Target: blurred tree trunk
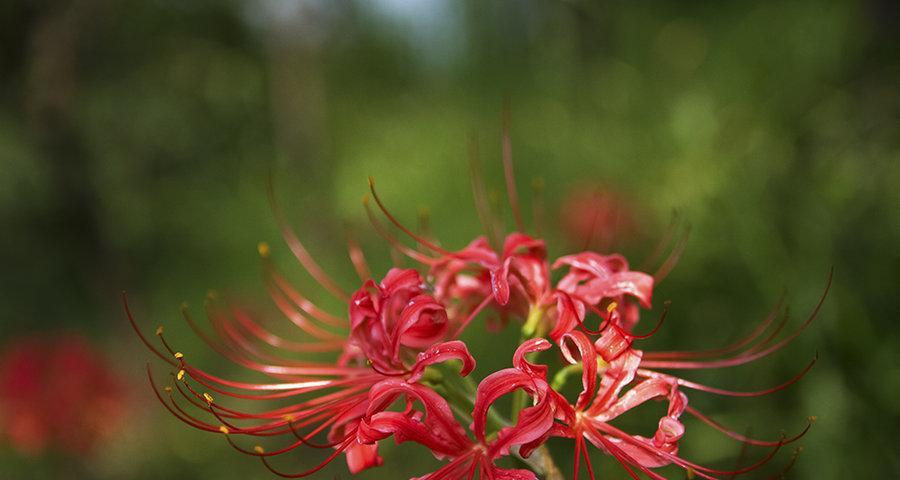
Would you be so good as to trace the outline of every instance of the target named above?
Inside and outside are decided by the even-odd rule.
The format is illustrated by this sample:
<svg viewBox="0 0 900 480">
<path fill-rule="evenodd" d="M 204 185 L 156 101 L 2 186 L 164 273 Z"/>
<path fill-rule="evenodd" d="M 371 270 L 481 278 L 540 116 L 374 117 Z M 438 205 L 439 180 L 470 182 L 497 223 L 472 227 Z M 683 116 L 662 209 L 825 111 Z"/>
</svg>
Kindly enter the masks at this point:
<svg viewBox="0 0 900 480">
<path fill-rule="evenodd" d="M 92 167 L 77 123 L 78 81 L 78 52 L 82 34 L 96 14 L 97 6 L 93 0 L 72 0 L 46 3 L 38 15 L 29 39 L 29 62 L 26 66 L 25 110 L 29 132 L 50 192 L 49 202 L 40 214 L 41 218 L 33 219 L 39 238 L 50 239 L 50 247 L 58 251 L 50 254 L 62 264 L 55 266 L 51 276 L 60 275 L 62 279 L 47 279 L 47 285 L 72 285 L 77 293 L 74 303 L 110 303 L 94 297 L 110 290 L 103 285 L 110 283 L 107 275 L 108 259 L 96 207 L 98 203 L 92 184 Z"/>
</svg>

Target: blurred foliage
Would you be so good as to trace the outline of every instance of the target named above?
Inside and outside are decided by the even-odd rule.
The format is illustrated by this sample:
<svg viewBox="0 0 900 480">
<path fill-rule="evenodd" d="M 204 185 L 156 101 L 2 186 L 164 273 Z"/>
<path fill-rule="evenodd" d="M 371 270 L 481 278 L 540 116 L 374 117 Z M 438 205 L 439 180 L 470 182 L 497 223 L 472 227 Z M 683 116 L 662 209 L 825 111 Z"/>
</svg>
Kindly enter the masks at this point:
<svg viewBox="0 0 900 480">
<path fill-rule="evenodd" d="M 143 381 L 145 354 L 123 320 L 118 292 L 127 289 L 144 327 L 166 324 L 176 342 L 222 372 L 232 368 L 204 350 L 177 318 L 181 301 L 199 305 L 207 288 L 227 290 L 264 305 L 255 244 L 279 238 L 265 200 L 265 179 L 272 171 L 277 195 L 320 262 L 350 287 L 355 283 L 343 250 L 343 219 L 357 232 L 376 268 L 389 267 L 389 250 L 367 227 L 359 201 L 372 174 L 391 208 L 411 224 L 421 206 L 430 208 L 432 228 L 447 246 L 459 247 L 479 232 L 468 183 L 467 143 L 476 137 L 488 184 L 503 193 L 499 153 L 501 99 L 512 99 L 514 157 L 525 208 L 532 205 L 527 187 L 535 176 L 545 179 L 550 254 L 567 253 L 554 223 L 560 201 L 571 186 L 594 181 L 628 194 L 647 214 L 643 221 L 660 237 L 674 209 L 693 226 L 689 249 L 654 298 L 674 301 L 667 326 L 649 345 L 704 347 L 726 344 L 763 316 L 785 288 L 795 324 L 808 315 L 833 265 L 835 284 L 818 321 L 788 350 L 755 365 L 697 376 L 720 386 L 749 389 L 777 383 L 797 371 L 818 350 L 819 364 L 799 385 L 768 398 L 745 400 L 694 395 L 691 400 L 730 425 L 750 425 L 760 437 L 800 429 L 807 414 L 820 419 L 802 442 L 806 449 L 790 476 L 797 478 L 890 477 L 900 473 L 892 426 L 900 423 L 900 331 L 897 327 L 900 244 L 900 9 L 891 1 L 646 3 L 506 1 L 502 2 L 306 1 L 14 1 L 0 5 L 0 339 L 57 330 L 87 332 L 106 350 L 111 363 L 132 381 L 133 417 L 116 441 L 85 459 L 54 452 L 35 460 L 0 446 L 0 469 L 6 478 L 240 478 L 269 478 L 260 465 L 231 451 L 222 439 L 190 430 L 164 413 Z M 728 462 L 740 447 L 694 421 L 681 452 L 700 461 Z M 359 478 L 407 478 L 433 462 L 423 449 L 385 446 L 386 466 Z M 473 348 L 486 365 L 506 366 L 511 353 L 473 337 Z M 293 266 L 284 247 L 274 257 L 306 287 L 317 288 Z M 638 261 L 653 247 L 621 239 L 619 247 Z M 565 444 L 550 443 L 562 465 L 571 463 Z M 320 476 L 348 478 L 340 461 Z M 603 478 L 625 477 L 607 458 Z M 404 462 L 390 462 L 398 448 Z"/>
</svg>

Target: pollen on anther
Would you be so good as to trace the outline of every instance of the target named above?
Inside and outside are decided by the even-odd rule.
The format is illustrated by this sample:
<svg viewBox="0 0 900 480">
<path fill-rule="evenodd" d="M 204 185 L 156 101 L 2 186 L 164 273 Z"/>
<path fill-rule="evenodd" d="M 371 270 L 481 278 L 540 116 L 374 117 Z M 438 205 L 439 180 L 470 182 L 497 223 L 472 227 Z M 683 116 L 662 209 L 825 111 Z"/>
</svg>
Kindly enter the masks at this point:
<svg viewBox="0 0 900 480">
<path fill-rule="evenodd" d="M 814 415 L 808 417 L 808 421 L 811 423 L 815 423 L 816 422 L 818 417 Z"/>
<path fill-rule="evenodd" d="M 203 396 L 207 403 L 211 404 L 214 403 L 214 398 L 208 393 L 204 392 L 203 395 Z"/>
<path fill-rule="evenodd" d="M 176 376 L 177 380 L 181 381 L 182 380 L 183 380 L 186 373 L 187 372 L 183 369 L 181 370 L 179 370 Z"/>
<path fill-rule="evenodd" d="M 268 243 L 266 242 L 259 242 L 257 246 L 257 250 L 259 255 L 263 258 L 268 258 L 270 254 L 270 247 Z"/>
<path fill-rule="evenodd" d="M 259 445 L 255 445 L 257 446 L 254 446 L 254 451 L 259 454 L 261 454 L 265 453 L 265 451 L 263 447 Z"/>
<path fill-rule="evenodd" d="M 163 334 L 164 330 L 163 326 L 158 326 L 158 327 L 156 330 L 156 335 L 159 336 Z"/>
<path fill-rule="evenodd" d="M 165 386 L 164 389 L 164 391 L 168 393 L 172 393 L 173 391 L 172 387 L 168 386 Z"/>
<path fill-rule="evenodd" d="M 227 436 L 230 432 L 229 428 L 223 425 L 219 427 L 219 431 Z"/>
<path fill-rule="evenodd" d="M 615 302 L 611 302 L 607 308 L 607 312 L 610 313 L 611 313 L 617 308 L 618 304 Z"/>
<path fill-rule="evenodd" d="M 174 358 L 178 359 L 182 359 L 184 356 L 185 355 L 181 352 L 177 352 L 174 354 Z"/>
</svg>

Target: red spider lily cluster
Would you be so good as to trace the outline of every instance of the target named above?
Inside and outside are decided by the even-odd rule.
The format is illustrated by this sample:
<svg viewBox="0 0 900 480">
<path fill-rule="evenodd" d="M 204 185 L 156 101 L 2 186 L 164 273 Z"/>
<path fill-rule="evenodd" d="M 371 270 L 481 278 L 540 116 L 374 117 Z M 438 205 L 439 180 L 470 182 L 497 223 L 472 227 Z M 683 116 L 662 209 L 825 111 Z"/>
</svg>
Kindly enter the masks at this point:
<svg viewBox="0 0 900 480">
<path fill-rule="evenodd" d="M 76 455 L 88 454 L 95 445 L 117 431 L 123 422 L 126 411 L 125 389 L 121 379 L 108 366 L 108 361 L 82 337 L 68 335 L 24 337 L 11 341 L 0 356 L 0 431 L 16 451 L 27 456 L 37 455 L 49 449 Z"/>
<path fill-rule="evenodd" d="M 147 370 L 158 399 L 174 416 L 192 427 L 222 435 L 236 450 L 257 458 L 275 474 L 292 479 L 312 475 L 342 455 L 352 474 L 383 464 L 378 446 L 387 441 L 416 443 L 428 448 L 442 465 L 420 479 L 508 479 L 562 478 L 544 445 L 552 437 L 571 440 L 575 479 L 584 468 L 592 479 L 591 448 L 613 457 L 633 477 L 663 478 L 656 469 L 672 464 L 701 479 L 752 472 L 805 433 L 771 440 L 759 440 L 731 431 L 689 405 L 689 396 L 697 392 L 729 396 L 760 396 L 780 390 L 802 378 L 813 362 L 783 384 L 760 391 L 731 391 L 697 383 L 668 372 L 737 366 L 765 357 L 787 345 L 814 319 L 822 301 L 802 325 L 785 334 L 776 309 L 748 335 L 730 346 L 702 351 L 643 351 L 638 344 L 661 327 L 665 313 L 650 333 L 636 334 L 641 309 L 650 309 L 654 285 L 668 273 L 685 243 L 678 241 L 653 275 L 632 269 L 624 256 L 587 251 L 550 259 L 544 240 L 523 233 L 507 141 L 503 142 L 509 199 L 519 228 L 502 239 L 492 238 L 497 226 L 485 203 L 480 179 L 475 175 L 476 206 L 490 233 L 459 250 L 447 250 L 435 240 L 409 229 L 386 208 L 370 180 L 371 198 L 388 221 L 410 238 L 415 248 L 392 235 L 366 201 L 373 226 L 395 249 L 420 264 L 419 268 L 392 268 L 381 277 L 373 277 L 361 249 L 352 241 L 348 252 L 362 284 L 350 294 L 323 271 L 274 206 L 286 243 L 306 272 L 347 307 L 341 314 L 320 308 L 288 282 L 269 260 L 269 245 L 259 245 L 272 301 L 303 334 L 303 342 L 278 335 L 239 306 L 210 301 L 208 309 L 212 333 L 200 328 L 186 313 L 187 322 L 210 347 L 237 364 L 270 379 L 260 384 L 226 379 L 195 366 L 157 330 L 162 349 L 142 335 L 125 303 L 128 316 L 144 343 L 172 368 L 173 383 L 162 387 Z M 687 433 L 681 418 L 687 414 L 737 441 L 768 449 L 759 459 L 728 471 L 693 463 L 679 454 L 679 445 Z M 487 374 L 477 383 L 468 376 L 476 369 L 476 360 L 460 337 L 488 317 L 519 325 L 523 340 L 511 353 L 511 367 Z M 616 419 L 652 400 L 668 405 L 649 438 L 617 428 Z M 305 471 L 287 473 L 285 457 L 316 449 L 328 451 L 326 459 Z M 514 398 L 508 417 L 498 412 L 497 401 L 508 394 Z M 581 376 L 581 391 L 567 396 L 567 379 Z M 551 376 L 552 350 L 564 362 Z M 322 352 L 334 352 L 330 360 L 298 359 L 301 354 L 323 359 Z M 522 469 L 507 468 L 516 461 Z"/>
</svg>

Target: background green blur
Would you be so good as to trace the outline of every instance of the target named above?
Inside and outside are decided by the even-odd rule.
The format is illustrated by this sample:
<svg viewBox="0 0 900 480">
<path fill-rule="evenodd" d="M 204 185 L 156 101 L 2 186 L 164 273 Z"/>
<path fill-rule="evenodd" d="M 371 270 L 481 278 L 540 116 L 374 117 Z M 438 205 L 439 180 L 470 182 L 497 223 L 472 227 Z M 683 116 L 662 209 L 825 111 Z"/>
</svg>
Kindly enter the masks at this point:
<svg viewBox="0 0 900 480">
<path fill-rule="evenodd" d="M 532 178 L 546 181 L 546 233 L 552 256 L 572 251 L 555 225 L 561 200 L 574 186 L 599 184 L 622 195 L 639 215 L 644 234 L 637 239 L 618 238 L 617 248 L 639 261 L 663 234 L 674 210 L 692 226 L 691 242 L 674 272 L 655 292 L 656 303 L 673 300 L 668 322 L 647 348 L 719 347 L 752 328 L 786 290 L 794 325 L 809 313 L 834 266 L 834 285 L 820 317 L 789 349 L 749 366 L 688 376 L 726 388 L 754 390 L 788 379 L 818 352 L 819 363 L 797 386 L 769 397 L 739 400 L 695 393 L 690 402 L 736 429 L 767 437 L 800 430 L 809 414 L 818 416 L 790 478 L 871 478 L 900 476 L 896 431 L 900 422 L 900 150 L 900 9 L 894 1 L 688 2 L 476 1 L 185 1 L 15 0 L 0 3 L 0 345 L 33 333 L 76 332 L 87 335 L 126 381 L 129 413 L 119 432 L 89 456 L 50 451 L 24 458 L 0 436 L 0 478 L 141 478 L 270 479 L 260 463 L 233 452 L 219 436 L 191 430 L 165 413 L 146 384 L 144 367 L 151 358 L 127 327 L 119 296 L 126 289 L 138 319 L 148 334 L 163 323 L 172 342 L 216 372 L 234 376 L 237 370 L 205 349 L 180 321 L 179 306 L 185 300 L 198 311 L 209 288 L 230 293 L 268 309 L 255 244 L 268 240 L 282 269 L 334 311 L 340 311 L 299 269 L 280 240 L 265 197 L 265 179 L 273 171 L 275 190 L 297 230 L 320 262 L 350 290 L 356 281 L 343 250 L 345 222 L 357 233 L 378 275 L 390 265 L 389 250 L 367 225 L 360 200 L 372 174 L 387 204 L 410 225 L 422 207 L 430 208 L 432 228 L 447 247 L 460 247 L 480 232 L 468 179 L 468 143 L 476 138 L 489 188 L 503 195 L 499 139 L 503 98 L 511 99 L 514 164 L 525 210 L 530 211 Z M 691 419 L 681 453 L 714 466 L 730 467 L 741 446 Z M 384 446 L 385 466 L 358 478 L 409 478 L 436 464 L 423 448 Z M 498 336 L 471 335 L 472 347 L 481 364 L 476 377 L 509 363 L 517 333 L 511 328 Z M 571 453 L 564 441 L 550 443 L 559 463 L 571 470 Z M 603 478 L 625 478 L 625 472 L 597 454 Z M 315 478 L 350 478 L 340 460 Z M 772 473 L 790 460 L 786 450 L 773 462 Z M 656 428 L 653 419 L 637 430 L 647 435 Z"/>
</svg>

